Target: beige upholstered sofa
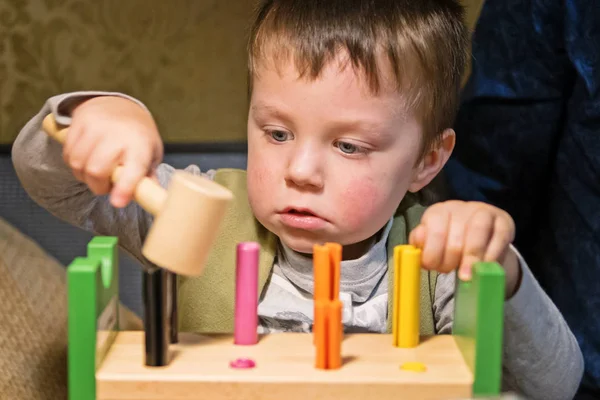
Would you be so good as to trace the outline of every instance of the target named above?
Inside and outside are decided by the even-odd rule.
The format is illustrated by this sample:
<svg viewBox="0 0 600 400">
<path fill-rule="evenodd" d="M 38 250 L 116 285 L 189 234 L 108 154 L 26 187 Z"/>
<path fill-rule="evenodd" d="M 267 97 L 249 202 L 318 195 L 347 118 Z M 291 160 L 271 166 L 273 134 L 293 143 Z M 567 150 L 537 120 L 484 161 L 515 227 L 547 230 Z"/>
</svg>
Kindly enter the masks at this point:
<svg viewBox="0 0 600 400">
<path fill-rule="evenodd" d="M 65 269 L 34 242 L 0 217 L 0 331 L 0 399 L 57 399 L 66 398 L 67 325 Z"/>
<path fill-rule="evenodd" d="M 0 395 L 0 399 L 17 400 L 51 399 L 56 400 L 67 398 L 67 316 L 66 269 L 35 242 L 0 217 L 0 305 Z M 127 308 L 121 305 L 120 313 L 122 329 L 142 329 L 141 320 Z"/>
</svg>

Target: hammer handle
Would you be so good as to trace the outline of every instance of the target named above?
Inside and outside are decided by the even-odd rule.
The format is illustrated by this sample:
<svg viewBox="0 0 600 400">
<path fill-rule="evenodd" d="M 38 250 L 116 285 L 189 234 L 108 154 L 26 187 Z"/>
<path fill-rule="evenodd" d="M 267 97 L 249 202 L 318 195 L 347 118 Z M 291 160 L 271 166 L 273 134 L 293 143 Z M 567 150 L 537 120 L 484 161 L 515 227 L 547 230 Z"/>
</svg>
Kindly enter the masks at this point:
<svg viewBox="0 0 600 400">
<path fill-rule="evenodd" d="M 141 205 L 145 210 L 154 215 L 158 214 L 166 201 L 167 193 L 159 184 L 150 178 L 144 177 L 137 185 L 134 193 L 134 197 L 137 203 Z M 63 145 L 67 137 L 68 128 L 58 125 L 52 113 L 51 113 L 44 118 L 42 126 L 47 135 Z M 122 170 L 122 167 L 116 167 L 112 174 L 111 179 L 114 184 L 117 181 L 119 174 Z"/>
</svg>

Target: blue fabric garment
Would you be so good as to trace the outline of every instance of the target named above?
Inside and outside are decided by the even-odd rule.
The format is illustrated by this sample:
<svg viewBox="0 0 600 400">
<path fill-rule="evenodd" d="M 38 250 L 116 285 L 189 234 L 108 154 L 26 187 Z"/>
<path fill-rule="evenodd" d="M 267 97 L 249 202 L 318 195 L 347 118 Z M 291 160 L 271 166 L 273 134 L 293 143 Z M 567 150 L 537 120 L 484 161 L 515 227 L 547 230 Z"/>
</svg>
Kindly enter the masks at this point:
<svg viewBox="0 0 600 400">
<path fill-rule="evenodd" d="M 473 39 L 473 70 L 464 92 L 463 102 L 456 122 L 457 142 L 456 150 L 445 170 L 452 197 L 490 202 L 510 212 L 517 224 L 516 244 L 544 288 L 561 310 L 579 341 L 587 364 L 582 389 L 600 398 L 600 0 L 486 0 Z"/>
</svg>

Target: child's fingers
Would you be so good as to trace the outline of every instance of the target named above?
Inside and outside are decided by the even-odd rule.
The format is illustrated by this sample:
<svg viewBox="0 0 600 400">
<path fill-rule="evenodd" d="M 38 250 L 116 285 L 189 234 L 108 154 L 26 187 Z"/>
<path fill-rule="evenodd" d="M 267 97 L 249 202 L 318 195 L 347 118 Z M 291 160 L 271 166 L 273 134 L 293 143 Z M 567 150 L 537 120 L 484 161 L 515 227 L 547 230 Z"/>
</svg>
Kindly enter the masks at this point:
<svg viewBox="0 0 600 400">
<path fill-rule="evenodd" d="M 461 280 L 465 281 L 469 281 L 472 276 L 472 269 L 473 265 L 482 259 L 478 257 L 473 255 L 468 254 L 464 254 L 461 260 L 461 263 L 458 272 L 458 276 Z"/>
<path fill-rule="evenodd" d="M 451 215 L 450 220 L 449 227 L 443 259 L 440 271 L 443 272 L 449 272 L 457 268 L 460 264 L 462 259 L 465 236 L 465 222 L 461 214 L 456 213 Z"/>
<path fill-rule="evenodd" d="M 494 224 L 494 215 L 486 210 L 483 209 L 474 213 L 467 223 L 465 235 L 465 239 L 463 257 L 458 271 L 459 277 L 463 280 L 470 280 L 472 267 L 474 263 L 483 260 L 485 255 L 492 235 Z"/>
<path fill-rule="evenodd" d="M 422 222 L 425 227 L 425 238 L 422 249 L 422 266 L 428 269 L 439 269 L 443 260 L 449 226 L 450 213 L 446 207 L 431 207 L 423 217 Z"/>
<path fill-rule="evenodd" d="M 74 121 L 73 123 L 67 131 L 64 144 L 62 150 L 62 157 L 64 162 L 70 169 L 76 179 L 81 182 L 84 182 L 84 178 L 82 170 L 76 170 L 71 167 L 70 158 L 71 158 L 73 149 L 77 141 L 80 140 L 84 133 L 81 126 Z"/>
<path fill-rule="evenodd" d="M 148 174 L 151 163 L 151 156 L 149 152 L 143 152 L 139 151 L 135 152 L 124 153 L 124 157 L 122 169 L 113 187 L 110 200 L 113 206 L 119 208 L 124 207 L 132 200 L 135 189 L 138 183 Z"/>
<path fill-rule="evenodd" d="M 77 179 L 85 183 L 85 169 L 88 160 L 100 139 L 100 136 L 86 131 L 81 131 L 75 141 L 71 150 L 66 156 L 66 161 L 72 172 Z"/>
<path fill-rule="evenodd" d="M 409 244 L 410 244 L 418 248 L 422 248 L 425 241 L 426 231 L 426 227 L 422 224 L 420 224 L 412 230 L 409 236 Z"/>
<path fill-rule="evenodd" d="M 514 239 L 514 224 L 511 218 L 506 218 L 501 215 L 496 215 L 494 222 L 493 235 L 490 240 L 487 250 L 484 256 L 484 261 L 499 261 L 505 253 L 507 248 Z"/>
<path fill-rule="evenodd" d="M 96 147 L 87 162 L 85 169 L 85 182 L 92 192 L 98 195 L 109 193 L 111 186 L 111 179 L 112 173 L 118 164 L 122 151 L 117 147 L 115 142 L 111 141 L 101 141 Z"/>
<path fill-rule="evenodd" d="M 81 138 L 83 135 L 83 127 L 78 121 L 74 119 L 67 132 L 63 146 L 63 159 L 68 165 L 68 159 L 69 159 L 76 144 Z"/>
</svg>

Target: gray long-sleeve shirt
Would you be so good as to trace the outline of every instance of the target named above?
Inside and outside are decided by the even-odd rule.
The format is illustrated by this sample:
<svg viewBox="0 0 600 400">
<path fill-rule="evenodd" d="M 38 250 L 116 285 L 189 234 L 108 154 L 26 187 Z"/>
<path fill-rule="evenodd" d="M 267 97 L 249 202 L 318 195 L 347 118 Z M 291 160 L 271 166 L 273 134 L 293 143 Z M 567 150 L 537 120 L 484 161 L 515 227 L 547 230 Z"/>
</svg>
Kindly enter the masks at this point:
<svg viewBox="0 0 600 400">
<path fill-rule="evenodd" d="M 68 125 L 70 121 L 69 112 L 73 105 L 89 96 L 110 94 L 124 96 L 117 93 L 95 92 L 80 92 L 51 97 L 38 113 L 24 127 L 14 143 L 12 153 L 14 167 L 23 186 L 33 200 L 59 218 L 96 234 L 118 236 L 121 247 L 139 261 L 145 263 L 141 253 L 142 244 L 151 222 L 151 216 L 134 203 L 122 209 L 112 208 L 106 196 L 94 196 L 83 183 L 77 181 L 63 162 L 61 145 L 49 138 L 41 130 L 42 119 L 52 111 L 60 123 Z M 503 388 L 521 393 L 528 398 L 548 400 L 573 398 L 583 374 L 583 359 L 576 340 L 560 313 L 536 281 L 525 262 L 518 254 L 523 272 L 522 282 L 516 294 L 505 303 L 503 371 Z M 438 278 L 434 302 L 434 315 L 437 333 L 451 333 L 454 302 L 454 274 L 441 274 Z M 292 271 L 290 262 L 297 258 L 293 256 L 283 257 L 287 252 L 280 250 L 275 271 L 281 278 L 287 276 L 285 270 Z M 158 168 L 157 175 L 161 184 L 166 187 L 174 168 L 162 163 Z M 368 263 L 375 266 L 380 265 L 375 244 L 367 258 Z M 261 306 L 266 314 L 264 320 L 269 320 L 272 315 L 267 291 L 264 302 Z M 378 289 L 367 293 L 360 305 L 376 298 L 381 302 Z M 197 166 L 191 166 L 186 169 L 195 174 L 202 173 Z M 277 290 L 272 292 L 285 296 L 285 291 Z M 373 286 L 381 280 L 381 275 L 371 274 L 378 277 Z M 349 301 L 347 307 L 353 307 L 353 301 Z M 289 306 L 290 302 L 280 302 Z"/>
</svg>

